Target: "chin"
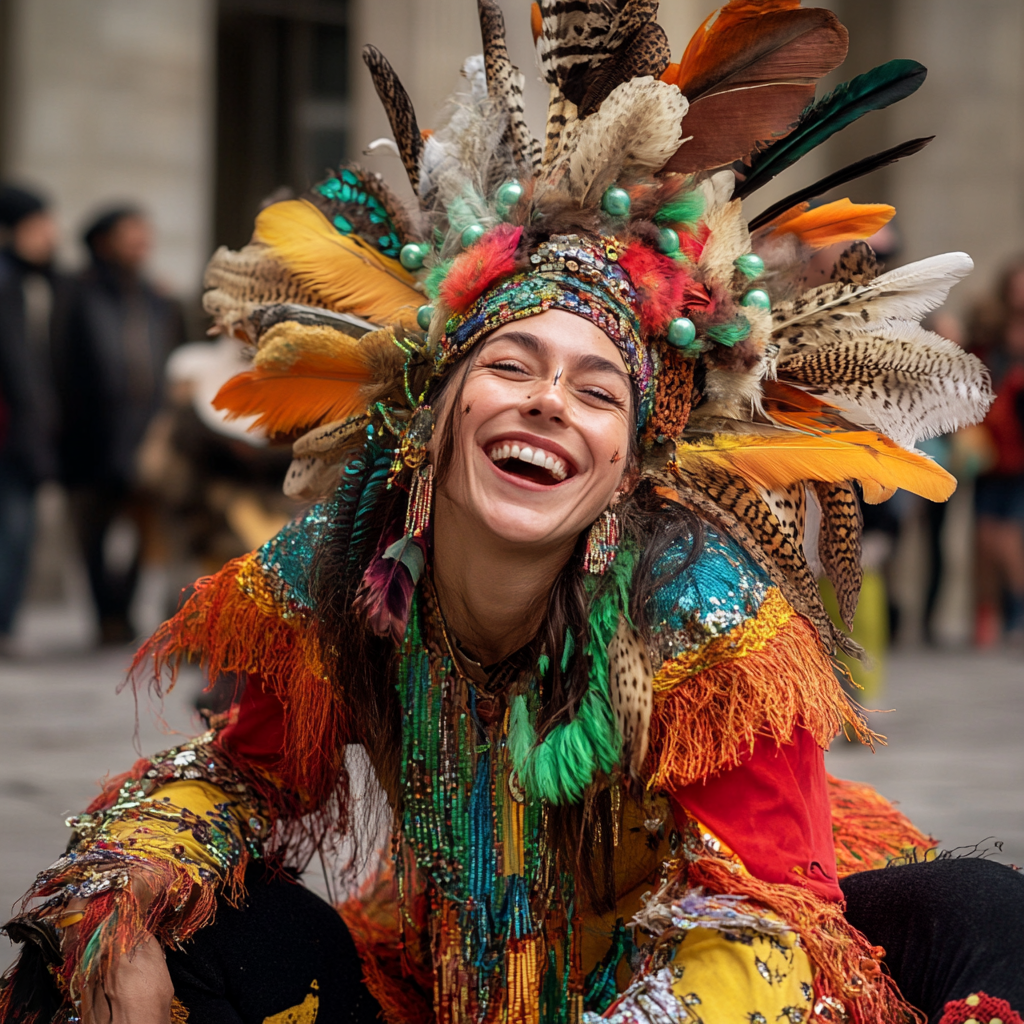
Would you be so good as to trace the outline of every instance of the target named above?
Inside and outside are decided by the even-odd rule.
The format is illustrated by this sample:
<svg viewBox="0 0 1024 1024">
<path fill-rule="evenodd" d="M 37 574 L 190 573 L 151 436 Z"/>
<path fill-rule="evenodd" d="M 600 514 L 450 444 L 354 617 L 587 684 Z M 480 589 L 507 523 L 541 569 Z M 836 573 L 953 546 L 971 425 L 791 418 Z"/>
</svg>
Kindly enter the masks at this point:
<svg viewBox="0 0 1024 1024">
<path fill-rule="evenodd" d="M 506 543 L 527 546 L 545 547 L 564 544 L 568 539 L 577 535 L 579 530 L 567 529 L 567 523 L 576 519 L 574 507 L 543 509 L 508 502 L 488 503 L 480 517 L 488 532 Z"/>
</svg>

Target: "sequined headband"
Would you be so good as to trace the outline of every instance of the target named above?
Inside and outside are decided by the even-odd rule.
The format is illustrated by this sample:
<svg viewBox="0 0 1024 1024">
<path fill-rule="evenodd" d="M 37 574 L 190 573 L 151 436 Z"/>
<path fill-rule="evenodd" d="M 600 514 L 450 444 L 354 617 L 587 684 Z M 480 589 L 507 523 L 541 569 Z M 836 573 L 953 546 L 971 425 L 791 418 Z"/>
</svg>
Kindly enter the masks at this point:
<svg viewBox="0 0 1024 1024">
<path fill-rule="evenodd" d="M 618 348 L 639 395 L 638 424 L 644 425 L 653 402 L 656 369 L 649 349 L 643 340 L 639 318 L 635 311 L 636 293 L 628 276 L 618 262 L 621 244 L 612 236 L 596 240 L 567 235 L 550 237 L 530 257 L 532 268 L 505 277 L 482 294 L 465 312 L 451 314 L 439 342 L 436 363 L 439 372 L 470 350 L 477 341 L 503 325 L 554 309 L 562 309 L 589 320 L 602 330 Z"/>
</svg>

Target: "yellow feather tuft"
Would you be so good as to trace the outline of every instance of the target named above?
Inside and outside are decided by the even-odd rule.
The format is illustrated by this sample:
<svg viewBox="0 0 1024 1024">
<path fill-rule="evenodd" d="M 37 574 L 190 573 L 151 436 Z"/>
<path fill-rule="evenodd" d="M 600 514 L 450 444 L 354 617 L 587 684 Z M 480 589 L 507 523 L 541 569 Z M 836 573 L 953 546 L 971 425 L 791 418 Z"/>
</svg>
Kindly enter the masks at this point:
<svg viewBox="0 0 1024 1024">
<path fill-rule="evenodd" d="M 676 472 L 684 477 L 709 464 L 723 467 L 740 476 L 752 485 L 770 490 L 784 488 L 801 481 L 838 482 L 854 479 L 861 484 L 866 502 L 874 504 L 884 500 L 902 488 L 934 501 L 944 501 L 954 492 L 956 480 L 935 462 L 920 454 L 900 447 L 883 435 L 868 431 L 832 432 L 826 436 L 791 435 L 717 434 L 706 440 L 679 443 L 676 452 Z"/>
<path fill-rule="evenodd" d="M 813 249 L 819 249 L 838 243 L 870 238 L 895 216 L 895 208 L 886 204 L 853 204 L 847 197 L 811 209 L 809 203 L 802 203 L 783 214 L 770 225 L 770 233 L 775 236 L 794 235 L 804 244 Z"/>
<path fill-rule="evenodd" d="M 289 200 L 266 207 L 257 215 L 254 238 L 270 247 L 274 258 L 307 288 L 320 297 L 326 307 L 342 312 L 349 312 L 380 324 L 397 323 L 415 329 L 416 311 L 423 301 L 422 295 L 415 287 L 416 280 L 398 261 L 386 257 L 358 236 L 340 234 L 313 204 L 305 200 Z"/>
</svg>

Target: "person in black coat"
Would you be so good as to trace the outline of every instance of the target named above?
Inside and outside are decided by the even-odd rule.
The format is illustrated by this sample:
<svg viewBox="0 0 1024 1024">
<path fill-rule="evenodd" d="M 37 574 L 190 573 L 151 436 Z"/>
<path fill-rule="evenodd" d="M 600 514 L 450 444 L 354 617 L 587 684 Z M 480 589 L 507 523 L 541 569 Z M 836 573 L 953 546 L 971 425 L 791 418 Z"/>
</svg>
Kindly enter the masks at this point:
<svg viewBox="0 0 1024 1024">
<path fill-rule="evenodd" d="M 34 502 L 38 484 L 57 475 L 56 446 L 57 410 L 53 386 L 52 331 L 61 282 L 51 267 L 58 239 L 56 224 L 43 198 L 13 186 L 0 186 L 0 233 L 3 239 L 0 255 L 0 652 L 6 652 L 27 576 L 35 522 Z"/>
<path fill-rule="evenodd" d="M 145 433 L 162 402 L 164 365 L 171 349 L 185 339 L 179 304 L 157 291 L 142 274 L 152 243 L 152 229 L 144 213 L 133 207 L 118 207 L 97 218 L 83 234 L 92 262 L 74 283 L 62 321 L 59 339 L 63 430 L 61 448 L 62 474 L 67 487 L 105 643 L 120 643 L 133 638 L 128 612 L 137 579 L 147 509 L 136 485 L 136 454 Z"/>
</svg>

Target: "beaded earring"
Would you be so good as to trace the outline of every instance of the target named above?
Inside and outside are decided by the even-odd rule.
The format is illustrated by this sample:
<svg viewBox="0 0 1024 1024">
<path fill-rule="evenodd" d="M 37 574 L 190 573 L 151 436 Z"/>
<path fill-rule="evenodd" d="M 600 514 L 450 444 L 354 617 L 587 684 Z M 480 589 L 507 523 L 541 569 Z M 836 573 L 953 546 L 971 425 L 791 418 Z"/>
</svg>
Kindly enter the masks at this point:
<svg viewBox="0 0 1024 1024">
<path fill-rule="evenodd" d="M 585 571 L 597 575 L 602 575 L 608 568 L 617 554 L 620 537 L 620 524 L 616 513 L 609 508 L 592 524 L 588 533 L 583 563 Z"/>
</svg>

